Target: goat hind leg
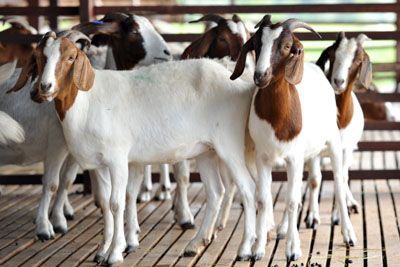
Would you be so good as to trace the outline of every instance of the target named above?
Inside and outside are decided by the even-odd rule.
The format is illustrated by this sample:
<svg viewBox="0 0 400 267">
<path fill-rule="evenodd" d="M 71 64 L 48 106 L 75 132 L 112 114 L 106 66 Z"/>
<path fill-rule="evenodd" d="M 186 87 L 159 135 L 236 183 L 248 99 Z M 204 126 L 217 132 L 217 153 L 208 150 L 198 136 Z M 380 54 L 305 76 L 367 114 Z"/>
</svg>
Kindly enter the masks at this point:
<svg viewBox="0 0 400 267">
<path fill-rule="evenodd" d="M 145 165 L 144 170 L 144 176 L 140 192 L 139 193 L 137 201 L 140 202 L 147 202 L 151 200 L 152 182 L 152 176 L 151 169 L 151 165 Z"/>
</svg>

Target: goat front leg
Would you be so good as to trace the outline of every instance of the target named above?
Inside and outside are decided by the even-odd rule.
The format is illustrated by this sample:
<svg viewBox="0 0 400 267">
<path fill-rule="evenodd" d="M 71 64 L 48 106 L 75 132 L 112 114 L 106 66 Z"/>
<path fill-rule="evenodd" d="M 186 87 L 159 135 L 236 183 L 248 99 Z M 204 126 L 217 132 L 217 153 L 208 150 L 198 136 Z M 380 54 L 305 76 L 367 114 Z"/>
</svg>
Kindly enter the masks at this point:
<svg viewBox="0 0 400 267">
<path fill-rule="evenodd" d="M 140 192 L 138 198 L 138 202 L 147 202 L 151 200 L 152 182 L 152 176 L 151 169 L 151 165 L 145 165 L 144 170 L 144 176 Z"/>
<path fill-rule="evenodd" d="M 351 222 L 348 213 L 346 200 L 345 189 L 343 174 L 342 154 L 340 134 L 339 133 L 335 134 L 332 140 L 328 142 L 328 148 L 330 155 L 332 165 L 332 169 L 335 183 L 335 198 L 336 198 L 340 214 L 340 218 L 342 222 L 342 232 L 344 241 L 347 245 L 354 246 L 356 239 L 355 233 Z"/>
<path fill-rule="evenodd" d="M 160 183 L 158 189 L 156 193 L 156 197 L 155 198 L 162 201 L 171 199 L 171 184 L 169 172 L 169 165 L 167 164 L 160 164 Z"/>
<path fill-rule="evenodd" d="M 190 173 L 189 162 L 186 160 L 173 164 L 174 176 L 177 184 L 173 201 L 174 218 L 183 230 L 189 229 L 193 229 L 195 227 L 194 222 L 194 218 L 191 212 L 188 200 L 187 194 L 190 181 L 189 182 L 190 177 Z"/>
<path fill-rule="evenodd" d="M 127 199 L 126 197 L 127 202 L 126 217 L 127 223 L 126 221 L 127 231 L 126 235 L 127 243 L 126 252 L 129 253 L 134 251 L 139 245 L 139 237 L 140 229 L 138 220 L 137 215 L 137 210 L 136 201 L 143 179 L 143 165 L 129 164 L 129 174 L 127 190 Z"/>
<path fill-rule="evenodd" d="M 99 207 L 101 208 L 102 212 L 103 220 L 104 224 L 103 233 L 103 239 L 95 256 L 94 261 L 99 264 L 102 264 L 107 258 L 107 253 L 111 244 L 114 230 L 114 221 L 110 206 L 111 187 L 110 176 L 108 168 L 100 168 L 95 170 L 90 171 L 90 179 L 94 180 L 95 178 L 96 190 L 92 192 L 95 193 L 95 198 Z"/>
<path fill-rule="evenodd" d="M 288 185 L 288 194 L 286 198 L 286 207 L 288 214 L 288 233 L 286 245 L 286 253 L 287 261 L 294 261 L 298 259 L 302 256 L 302 250 L 301 252 L 299 233 L 297 227 L 298 210 L 301 203 L 301 186 L 304 164 L 303 157 L 294 157 L 288 159 L 287 163 Z"/>
<path fill-rule="evenodd" d="M 305 220 L 306 226 L 307 228 L 311 228 L 316 229 L 316 228 L 320 222 L 319 205 L 318 200 L 322 177 L 320 165 L 320 157 L 316 157 L 311 159 L 307 162 L 308 166 L 308 185 L 310 192 L 309 211 L 307 216 Z"/>
<path fill-rule="evenodd" d="M 123 254 L 122 254 L 126 247 L 126 242 L 124 234 L 124 215 L 126 195 L 128 176 L 128 161 L 120 158 L 113 161 L 109 167 L 111 178 L 111 192 L 110 203 L 111 211 L 113 215 L 114 223 L 114 232 L 111 245 L 109 251 L 109 255 L 107 263 L 110 265 L 117 265 L 123 262 Z M 119 155 L 116 152 L 115 155 Z"/>
<path fill-rule="evenodd" d="M 59 188 L 57 192 L 55 203 L 52 210 L 51 220 L 53 223 L 53 227 L 55 232 L 64 234 L 68 231 L 67 220 L 66 216 L 64 214 L 64 208 L 68 200 L 68 192 L 72 185 L 76 177 L 76 175 L 79 169 L 79 166 L 75 160 L 72 156 L 73 155 L 69 155 L 65 161 L 61 174 L 60 184 Z M 73 208 L 72 211 L 67 211 L 69 212 L 69 216 L 73 217 Z"/>
<path fill-rule="evenodd" d="M 53 239 L 55 235 L 52 224 L 49 219 L 49 208 L 52 196 L 57 190 L 59 185 L 59 177 L 61 168 L 64 161 L 67 155 L 67 150 L 63 144 L 54 144 L 49 147 L 44 164 L 44 174 L 42 178 L 43 189 L 41 198 L 38 209 L 37 216 L 35 221 L 36 225 L 36 233 L 37 237 L 41 240 L 46 240 Z"/>
<path fill-rule="evenodd" d="M 190 242 L 185 249 L 184 256 L 195 256 L 206 246 L 211 242 L 211 240 L 216 220 L 222 199 L 224 189 L 218 172 L 218 161 L 215 152 L 208 152 L 201 155 L 196 158 L 197 164 L 207 197 L 207 201 L 204 218 L 199 230 L 194 238 Z"/>
<path fill-rule="evenodd" d="M 264 160 L 262 155 L 257 155 L 256 164 L 257 164 L 258 178 L 256 192 L 256 197 L 258 205 L 257 226 L 257 238 L 256 242 L 253 247 L 253 256 L 254 260 L 260 260 L 265 254 L 265 249 L 267 242 L 267 238 L 268 234 L 274 227 L 273 203 L 271 190 L 272 176 L 272 164 L 268 164 L 268 161 Z"/>
</svg>

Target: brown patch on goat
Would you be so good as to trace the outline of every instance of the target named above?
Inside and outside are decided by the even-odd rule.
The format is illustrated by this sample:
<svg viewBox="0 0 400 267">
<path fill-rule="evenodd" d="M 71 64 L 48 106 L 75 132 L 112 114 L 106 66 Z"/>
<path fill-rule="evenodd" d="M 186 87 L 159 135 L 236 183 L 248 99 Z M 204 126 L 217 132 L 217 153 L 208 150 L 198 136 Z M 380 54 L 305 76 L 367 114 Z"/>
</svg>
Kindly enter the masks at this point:
<svg viewBox="0 0 400 267">
<path fill-rule="evenodd" d="M 387 115 L 388 117 L 384 103 L 380 102 L 375 103 L 373 102 L 364 102 L 360 104 L 363 111 L 364 117 L 367 120 L 377 120 L 382 121 L 387 120 Z"/>
<path fill-rule="evenodd" d="M 62 36 L 60 46 L 60 59 L 56 66 L 56 81 L 58 90 L 55 100 L 56 110 L 61 121 L 65 118 L 65 115 L 68 110 L 73 104 L 78 93 L 78 89 L 81 90 L 86 91 L 90 90 L 93 85 L 94 79 L 94 72 L 86 55 L 75 46 L 71 41 Z"/>
<path fill-rule="evenodd" d="M 0 65 L 8 63 L 18 59 L 18 67 L 24 66 L 26 62 L 29 61 L 35 47 L 35 44 L 19 44 L 4 42 L 0 42 Z M 12 27 L 1 32 L 5 33 L 14 34 L 22 34 L 27 35 L 32 33 L 24 28 L 18 28 Z"/>
<path fill-rule="evenodd" d="M 228 26 L 226 19 L 221 18 L 216 27 L 212 28 L 206 32 L 198 39 L 191 43 L 184 51 L 181 56 L 181 59 L 194 58 L 200 58 L 204 57 L 213 58 L 222 58 L 226 56 L 230 56 L 233 61 L 237 60 L 243 43 L 242 37 L 238 34 L 233 33 Z M 237 20 L 237 16 L 234 18 Z M 237 21 L 233 22 L 237 23 Z"/>
</svg>

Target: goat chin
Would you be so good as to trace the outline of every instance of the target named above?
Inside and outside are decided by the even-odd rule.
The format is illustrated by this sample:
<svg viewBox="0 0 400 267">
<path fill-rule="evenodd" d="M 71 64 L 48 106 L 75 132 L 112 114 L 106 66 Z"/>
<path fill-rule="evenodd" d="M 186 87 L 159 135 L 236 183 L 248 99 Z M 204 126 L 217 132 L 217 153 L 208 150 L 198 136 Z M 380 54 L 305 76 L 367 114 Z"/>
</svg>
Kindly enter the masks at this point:
<svg viewBox="0 0 400 267">
<path fill-rule="evenodd" d="M 17 63 L 17 59 L 14 60 L 14 61 L 4 64 L 0 66 L 0 84 L 2 84 L 10 78 L 13 74 L 16 68 Z"/>
</svg>

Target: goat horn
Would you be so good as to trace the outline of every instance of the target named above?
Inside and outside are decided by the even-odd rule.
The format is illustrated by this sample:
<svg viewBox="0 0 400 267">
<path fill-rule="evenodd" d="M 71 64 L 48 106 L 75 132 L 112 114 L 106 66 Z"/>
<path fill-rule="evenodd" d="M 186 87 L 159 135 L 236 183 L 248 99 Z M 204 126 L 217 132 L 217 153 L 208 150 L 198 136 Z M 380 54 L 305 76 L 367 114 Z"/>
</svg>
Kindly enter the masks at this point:
<svg viewBox="0 0 400 267">
<path fill-rule="evenodd" d="M 281 24 L 285 27 L 290 31 L 292 32 L 296 29 L 299 28 L 303 28 L 308 30 L 312 32 L 317 35 L 320 39 L 322 39 L 321 35 L 317 32 L 310 26 L 306 23 L 300 20 L 296 19 L 289 19 L 284 22 Z"/>
<path fill-rule="evenodd" d="M 75 43 L 79 40 L 84 40 L 88 42 L 89 45 L 91 43 L 91 39 L 88 36 L 81 32 L 76 30 L 66 30 L 59 33 L 58 32 L 58 37 L 65 37 L 72 41 L 74 43 Z"/>
<path fill-rule="evenodd" d="M 206 15 L 205 15 L 199 19 L 197 20 L 190 21 L 189 23 L 195 23 L 203 21 L 210 21 L 214 22 L 218 24 L 221 21 L 226 19 L 221 16 L 216 14 L 208 14 Z"/>
<path fill-rule="evenodd" d="M 254 27 L 255 28 L 260 28 L 258 27 L 263 26 L 266 25 L 271 24 L 271 15 L 268 14 L 264 16 Z"/>
<path fill-rule="evenodd" d="M 122 21 L 129 17 L 131 14 L 127 13 L 117 12 L 110 12 L 106 14 L 105 14 L 101 21 L 107 22 L 114 21 Z"/>
</svg>

